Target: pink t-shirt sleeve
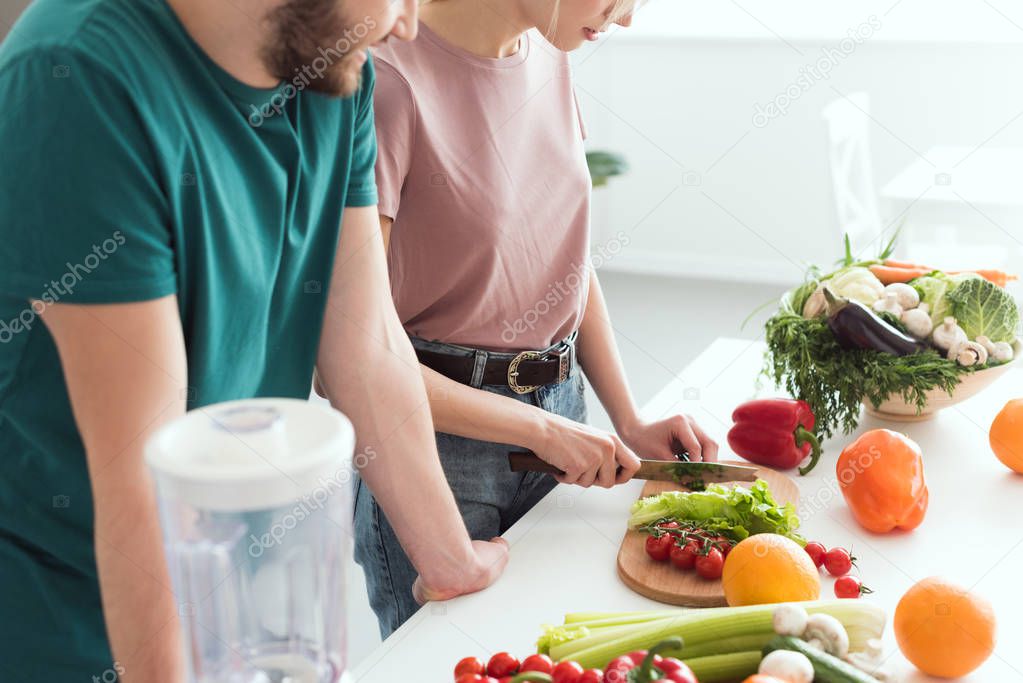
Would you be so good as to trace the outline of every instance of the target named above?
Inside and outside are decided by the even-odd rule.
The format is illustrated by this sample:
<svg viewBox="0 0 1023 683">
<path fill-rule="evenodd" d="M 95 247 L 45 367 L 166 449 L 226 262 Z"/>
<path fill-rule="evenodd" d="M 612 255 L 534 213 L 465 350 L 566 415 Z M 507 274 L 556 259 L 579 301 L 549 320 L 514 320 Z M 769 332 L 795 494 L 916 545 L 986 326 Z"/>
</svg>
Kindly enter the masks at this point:
<svg viewBox="0 0 1023 683">
<path fill-rule="evenodd" d="M 376 169 L 376 180 L 378 189 L 380 214 L 392 219 L 396 216 L 403 186 L 410 170 L 415 139 L 416 113 L 414 100 L 408 82 L 392 66 L 377 58 L 377 78 L 374 103 L 378 145 L 378 155 Z"/>
</svg>

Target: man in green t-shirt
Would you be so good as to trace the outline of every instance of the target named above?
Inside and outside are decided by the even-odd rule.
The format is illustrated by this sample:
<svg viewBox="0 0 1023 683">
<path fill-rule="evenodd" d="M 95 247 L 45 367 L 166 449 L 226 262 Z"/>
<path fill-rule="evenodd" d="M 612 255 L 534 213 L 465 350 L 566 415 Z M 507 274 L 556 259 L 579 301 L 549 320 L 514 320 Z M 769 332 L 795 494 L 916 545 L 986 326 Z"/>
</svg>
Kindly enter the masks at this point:
<svg viewBox="0 0 1023 683">
<path fill-rule="evenodd" d="M 419 570 L 418 599 L 443 598 L 488 586 L 505 566 L 506 544 L 469 540 L 439 465 L 427 402 L 415 356 L 392 307 L 377 219 L 370 45 L 390 35 L 409 40 L 416 34 L 416 0 L 36 0 L 0 47 L 0 146 L 5 164 L 0 200 L 0 679 L 14 681 L 122 680 L 155 683 L 183 680 L 176 602 L 165 565 L 154 495 L 140 450 L 151 432 L 190 408 L 249 396 L 308 397 L 314 366 L 332 402 L 355 422 L 360 448 L 376 452 L 362 472 Z"/>
</svg>

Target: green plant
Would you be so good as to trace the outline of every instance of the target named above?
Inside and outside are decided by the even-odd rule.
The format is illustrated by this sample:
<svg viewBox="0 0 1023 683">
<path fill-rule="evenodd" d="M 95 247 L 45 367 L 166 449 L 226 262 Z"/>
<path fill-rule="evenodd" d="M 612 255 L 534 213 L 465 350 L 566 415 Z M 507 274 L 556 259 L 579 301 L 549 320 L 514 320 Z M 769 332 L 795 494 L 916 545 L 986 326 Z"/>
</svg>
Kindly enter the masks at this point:
<svg viewBox="0 0 1023 683">
<path fill-rule="evenodd" d="M 586 153 L 586 160 L 594 188 L 606 185 L 610 177 L 621 175 L 628 171 L 628 164 L 621 155 L 606 151 L 594 151 Z"/>
</svg>

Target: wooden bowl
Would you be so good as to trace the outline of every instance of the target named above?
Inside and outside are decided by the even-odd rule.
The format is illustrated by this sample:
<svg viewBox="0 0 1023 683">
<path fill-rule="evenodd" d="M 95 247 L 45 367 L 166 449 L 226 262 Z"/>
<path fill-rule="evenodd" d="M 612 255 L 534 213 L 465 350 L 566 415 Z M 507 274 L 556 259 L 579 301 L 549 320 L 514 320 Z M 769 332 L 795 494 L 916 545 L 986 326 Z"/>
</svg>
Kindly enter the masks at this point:
<svg viewBox="0 0 1023 683">
<path fill-rule="evenodd" d="M 902 422 L 913 422 L 931 419 L 940 410 L 962 402 L 979 393 L 1012 368 L 1017 367 L 1023 350 L 1019 339 L 1014 344 L 1014 356 L 1012 361 L 962 376 L 961 381 L 951 394 L 941 389 L 934 389 L 927 393 L 927 403 L 920 412 L 915 405 L 906 403 L 901 396 L 890 397 L 876 408 L 867 400 L 863 401 L 867 413 L 881 419 Z"/>
</svg>

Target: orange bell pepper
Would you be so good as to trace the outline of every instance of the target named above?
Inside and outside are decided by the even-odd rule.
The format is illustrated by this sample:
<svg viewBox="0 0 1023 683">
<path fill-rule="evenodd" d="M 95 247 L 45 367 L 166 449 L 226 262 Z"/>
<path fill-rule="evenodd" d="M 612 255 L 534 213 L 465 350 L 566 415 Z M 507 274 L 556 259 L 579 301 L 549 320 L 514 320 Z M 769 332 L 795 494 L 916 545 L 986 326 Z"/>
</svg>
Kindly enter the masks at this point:
<svg viewBox="0 0 1023 683">
<path fill-rule="evenodd" d="M 904 435 L 887 429 L 877 429 L 865 433 L 841 452 L 837 465 L 838 481 L 844 497 L 854 517 L 861 526 L 874 533 L 885 533 L 896 528 L 911 530 L 920 525 L 926 513 L 929 494 L 924 478 L 921 450 L 916 443 Z"/>
</svg>

